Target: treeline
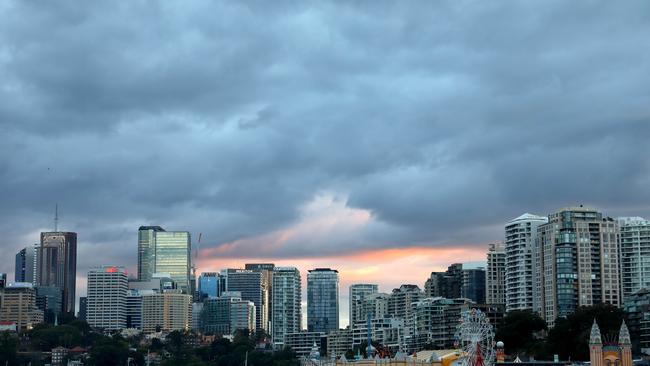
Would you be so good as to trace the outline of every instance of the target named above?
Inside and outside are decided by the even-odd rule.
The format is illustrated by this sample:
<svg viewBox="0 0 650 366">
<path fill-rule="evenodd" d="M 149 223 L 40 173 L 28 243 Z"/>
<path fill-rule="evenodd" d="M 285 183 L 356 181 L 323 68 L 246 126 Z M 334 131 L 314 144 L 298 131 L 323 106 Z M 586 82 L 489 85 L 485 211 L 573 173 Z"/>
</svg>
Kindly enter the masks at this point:
<svg viewBox="0 0 650 366">
<path fill-rule="evenodd" d="M 622 309 L 609 305 L 595 305 L 597 306 L 579 307 L 575 313 L 565 318 L 557 319 L 553 328 L 549 330 L 545 321 L 532 311 L 513 311 L 508 313 L 496 333 L 495 341 L 503 341 L 505 345 L 505 353 L 512 357 L 518 356 L 523 359 L 533 357 L 537 360 L 552 360 L 556 353 L 560 360 L 583 361 L 589 361 L 589 340 L 591 328 L 595 318 L 602 333 L 607 339 L 617 339 L 618 333 L 625 314 Z"/>
<path fill-rule="evenodd" d="M 155 338 L 149 342 L 142 342 L 143 336 L 124 338 L 119 334 L 108 336 L 91 330 L 86 321 L 74 320 L 69 323 L 56 326 L 41 324 L 19 339 L 16 335 L 8 332 L 0 332 L 0 365 L 41 365 L 49 360 L 43 358 L 42 352 L 49 352 L 54 348 L 61 346 L 67 348 L 81 347 L 88 350 L 89 356 L 85 363 L 91 365 L 102 366 L 125 365 L 140 366 L 146 365 L 147 356 L 156 354 L 162 357 L 161 364 L 165 366 L 179 365 L 200 366 L 204 365 L 219 366 L 243 366 L 247 357 L 249 366 L 298 366 L 299 362 L 291 348 L 276 352 L 269 349 L 260 349 L 255 347 L 258 340 L 267 336 L 262 333 L 250 335 L 246 332 L 240 332 L 235 335 L 232 342 L 228 339 L 219 337 L 207 346 L 195 346 L 196 335 L 177 331 L 171 332 L 166 338 L 165 342 Z"/>
</svg>

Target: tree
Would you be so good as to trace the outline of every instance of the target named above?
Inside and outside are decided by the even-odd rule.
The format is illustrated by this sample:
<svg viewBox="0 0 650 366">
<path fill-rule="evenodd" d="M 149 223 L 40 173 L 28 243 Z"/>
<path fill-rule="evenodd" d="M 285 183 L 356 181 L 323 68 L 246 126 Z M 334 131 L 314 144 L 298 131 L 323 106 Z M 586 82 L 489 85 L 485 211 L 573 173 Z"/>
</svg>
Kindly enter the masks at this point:
<svg viewBox="0 0 650 366">
<path fill-rule="evenodd" d="M 7 331 L 3 331 L 5 332 L 0 332 L 0 364 L 4 365 L 5 364 L 12 365 L 16 365 L 16 359 L 18 343 L 18 339 L 14 335 Z"/>
<path fill-rule="evenodd" d="M 94 344 L 90 353 L 90 360 L 92 365 L 102 366 L 125 365 L 129 354 L 128 344 L 120 337 L 103 337 Z"/>
<path fill-rule="evenodd" d="M 535 354 L 535 346 L 541 342 L 537 340 L 534 334 L 547 329 L 547 323 L 538 315 L 530 310 L 517 310 L 509 312 L 504 318 L 503 322 L 496 332 L 496 340 L 504 342 L 506 353 L 512 355 L 524 354 L 529 355 Z"/>
<path fill-rule="evenodd" d="M 598 322 L 602 335 L 611 336 L 618 333 L 624 316 L 624 311 L 612 305 L 604 304 L 594 306 L 580 307 L 571 315 L 566 318 L 558 318 L 555 323 L 555 327 L 550 330 L 547 339 L 545 353 L 551 357 L 554 354 L 558 354 L 561 360 L 586 361 L 589 359 L 589 340 L 590 332 L 594 319 Z"/>
</svg>

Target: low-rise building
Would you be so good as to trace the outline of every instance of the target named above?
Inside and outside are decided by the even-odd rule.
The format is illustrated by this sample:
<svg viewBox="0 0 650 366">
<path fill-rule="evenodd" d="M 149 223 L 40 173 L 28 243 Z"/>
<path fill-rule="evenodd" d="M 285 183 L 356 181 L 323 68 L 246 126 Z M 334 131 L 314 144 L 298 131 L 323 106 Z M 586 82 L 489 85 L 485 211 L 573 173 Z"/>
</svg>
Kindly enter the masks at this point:
<svg viewBox="0 0 650 366">
<path fill-rule="evenodd" d="M 327 337 L 324 333 L 318 332 L 300 331 L 302 332 L 288 333 L 284 335 L 284 347 L 289 347 L 296 353 L 297 357 L 305 357 L 309 355 L 314 345 L 318 347 L 320 354 L 326 354 L 327 348 Z"/>
<path fill-rule="evenodd" d="M 37 308 L 36 303 L 36 291 L 31 283 L 9 283 L 4 289 L 0 290 L 0 322 L 8 322 L 15 323 L 18 332 L 22 332 L 31 328 L 35 325 L 43 322 L 43 311 Z"/>
</svg>

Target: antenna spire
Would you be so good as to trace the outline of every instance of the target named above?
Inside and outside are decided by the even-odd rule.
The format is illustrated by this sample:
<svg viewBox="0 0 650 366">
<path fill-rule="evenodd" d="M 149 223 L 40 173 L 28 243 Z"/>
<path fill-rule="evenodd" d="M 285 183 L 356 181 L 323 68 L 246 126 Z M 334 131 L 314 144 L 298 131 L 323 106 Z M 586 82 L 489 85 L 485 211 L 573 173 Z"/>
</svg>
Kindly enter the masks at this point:
<svg viewBox="0 0 650 366">
<path fill-rule="evenodd" d="M 58 212 L 58 203 L 55 204 L 55 209 L 54 226 L 54 231 L 57 232 L 58 232 L 58 219 L 59 221 Z"/>
</svg>

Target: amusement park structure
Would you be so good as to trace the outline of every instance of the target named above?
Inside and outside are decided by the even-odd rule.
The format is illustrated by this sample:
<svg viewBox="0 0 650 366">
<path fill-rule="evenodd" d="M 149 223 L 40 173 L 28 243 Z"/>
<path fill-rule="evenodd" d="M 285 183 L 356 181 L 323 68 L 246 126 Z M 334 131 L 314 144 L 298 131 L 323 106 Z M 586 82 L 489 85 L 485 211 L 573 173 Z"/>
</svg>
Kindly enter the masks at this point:
<svg viewBox="0 0 650 366">
<path fill-rule="evenodd" d="M 462 313 L 456 335 L 456 346 L 461 351 L 461 355 L 458 361 L 461 366 L 492 366 L 494 362 L 495 351 L 494 344 L 494 333 L 493 328 L 486 314 L 477 309 L 472 309 Z"/>
</svg>

